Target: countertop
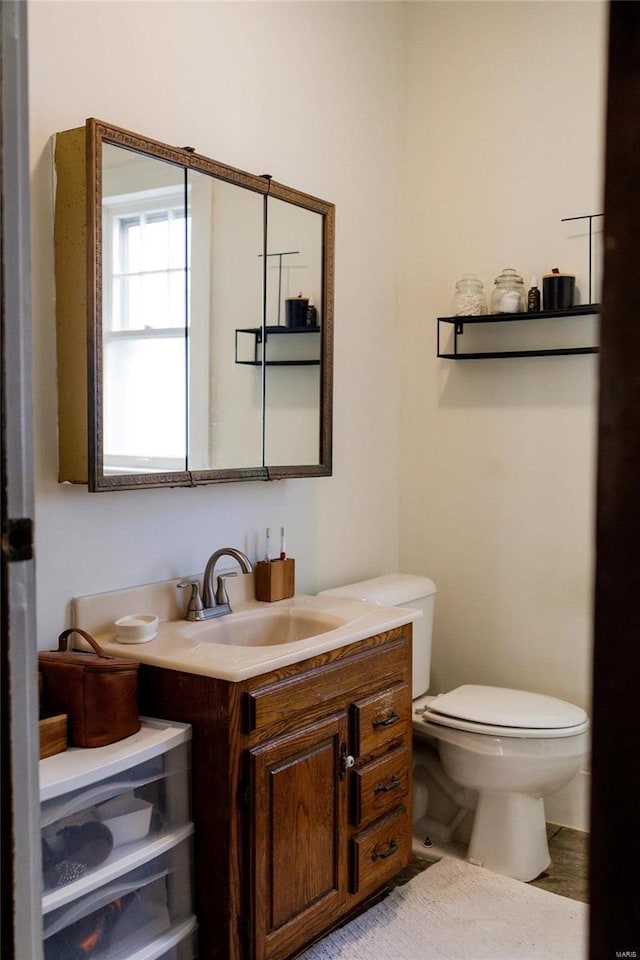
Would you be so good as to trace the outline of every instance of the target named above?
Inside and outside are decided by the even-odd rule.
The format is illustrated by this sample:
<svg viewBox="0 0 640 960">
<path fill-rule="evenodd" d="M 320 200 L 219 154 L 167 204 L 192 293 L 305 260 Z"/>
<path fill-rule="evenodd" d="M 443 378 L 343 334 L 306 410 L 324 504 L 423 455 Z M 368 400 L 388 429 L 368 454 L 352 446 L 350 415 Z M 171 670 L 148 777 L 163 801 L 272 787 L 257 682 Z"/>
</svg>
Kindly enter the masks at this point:
<svg viewBox="0 0 640 960">
<path fill-rule="evenodd" d="M 233 612 L 223 617 L 202 622 L 189 622 L 185 620 L 160 620 L 157 636 L 150 641 L 134 644 L 121 643 L 117 640 L 115 626 L 106 626 L 103 621 L 101 628 L 89 630 L 107 654 L 128 658 L 144 664 L 236 682 L 336 649 L 417 620 L 422 615 L 420 610 L 321 596 L 297 595 L 289 599 L 272 603 L 244 600 L 233 604 Z M 212 624 L 232 624 L 234 617 L 245 621 L 257 619 L 264 613 L 268 617 L 278 614 L 284 621 L 299 614 L 331 618 L 337 625 L 314 636 L 289 642 L 255 646 L 213 641 L 206 638 L 218 633 L 223 637 L 226 631 L 212 631 Z M 76 634 L 72 638 L 78 649 L 88 649 L 88 645 Z M 84 626 L 82 617 L 75 616 L 75 624 Z M 122 613 L 150 612 L 154 610 L 130 610 Z"/>
</svg>

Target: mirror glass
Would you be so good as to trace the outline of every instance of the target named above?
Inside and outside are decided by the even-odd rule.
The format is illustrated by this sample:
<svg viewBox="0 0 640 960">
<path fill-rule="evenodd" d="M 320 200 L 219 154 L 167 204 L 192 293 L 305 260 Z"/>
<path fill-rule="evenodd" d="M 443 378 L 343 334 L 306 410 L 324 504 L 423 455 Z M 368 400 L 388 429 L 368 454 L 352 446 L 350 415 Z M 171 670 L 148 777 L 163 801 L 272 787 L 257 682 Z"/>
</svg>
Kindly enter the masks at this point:
<svg viewBox="0 0 640 960">
<path fill-rule="evenodd" d="M 320 420 L 318 413 L 320 394 L 322 311 L 322 218 L 315 212 L 271 196 L 267 199 L 267 280 L 266 284 L 267 332 L 274 326 L 275 330 L 267 340 L 269 351 L 265 374 L 265 458 L 269 464 L 316 463 L 320 456 Z"/>
<path fill-rule="evenodd" d="M 173 148 L 88 120 L 86 136 L 94 138 L 95 169 L 88 171 L 94 210 L 95 289 L 87 295 L 95 310 L 94 350 L 89 359 L 90 452 L 89 489 L 116 489 L 165 484 L 179 485 L 241 479 L 328 475 L 331 471 L 333 205 L 272 182 L 270 177 L 255 177 L 195 154 L 190 148 Z"/>
<path fill-rule="evenodd" d="M 188 185 L 191 219 L 191 274 L 189 282 L 189 448 L 188 469 L 196 471 L 216 469 L 250 468 L 263 465 L 262 436 L 263 411 L 260 378 L 252 370 L 235 362 L 235 332 L 237 328 L 261 325 L 263 284 L 260 256 L 263 244 L 263 195 L 194 170 L 188 170 Z"/>
<path fill-rule="evenodd" d="M 190 223 L 185 188 L 185 170 L 168 163 L 105 143 L 102 149 L 102 370 L 103 469 L 106 476 L 188 470 L 187 411 L 185 388 L 187 381 L 187 348 L 186 328 L 188 275 L 187 264 Z"/>
</svg>

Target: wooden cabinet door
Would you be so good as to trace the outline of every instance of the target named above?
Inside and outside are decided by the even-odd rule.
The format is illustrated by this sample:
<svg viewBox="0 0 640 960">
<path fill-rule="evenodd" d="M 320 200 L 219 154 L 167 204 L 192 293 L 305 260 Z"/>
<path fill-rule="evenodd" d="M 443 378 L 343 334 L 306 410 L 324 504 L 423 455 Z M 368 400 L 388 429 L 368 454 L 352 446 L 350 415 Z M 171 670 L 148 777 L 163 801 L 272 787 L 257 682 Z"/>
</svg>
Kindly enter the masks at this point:
<svg viewBox="0 0 640 960">
<path fill-rule="evenodd" d="M 342 911 L 347 895 L 347 781 L 341 768 L 347 748 L 347 714 L 343 711 L 249 750 L 251 781 L 250 839 L 251 887 L 251 956 L 259 960 L 274 960 L 290 955 L 328 926 Z"/>
</svg>

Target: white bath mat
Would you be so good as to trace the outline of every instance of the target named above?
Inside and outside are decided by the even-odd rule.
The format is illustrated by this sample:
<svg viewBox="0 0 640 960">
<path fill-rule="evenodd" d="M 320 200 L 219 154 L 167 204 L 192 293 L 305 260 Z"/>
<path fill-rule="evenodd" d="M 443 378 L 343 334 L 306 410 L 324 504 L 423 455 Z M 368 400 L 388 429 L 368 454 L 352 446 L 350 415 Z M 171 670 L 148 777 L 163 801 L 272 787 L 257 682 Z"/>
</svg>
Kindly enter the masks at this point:
<svg viewBox="0 0 640 960">
<path fill-rule="evenodd" d="M 382 901 L 304 952 L 297 960 L 486 960 L 584 960 L 587 955 L 588 906 L 451 858 L 444 858 L 403 885 L 397 887 Z"/>
</svg>

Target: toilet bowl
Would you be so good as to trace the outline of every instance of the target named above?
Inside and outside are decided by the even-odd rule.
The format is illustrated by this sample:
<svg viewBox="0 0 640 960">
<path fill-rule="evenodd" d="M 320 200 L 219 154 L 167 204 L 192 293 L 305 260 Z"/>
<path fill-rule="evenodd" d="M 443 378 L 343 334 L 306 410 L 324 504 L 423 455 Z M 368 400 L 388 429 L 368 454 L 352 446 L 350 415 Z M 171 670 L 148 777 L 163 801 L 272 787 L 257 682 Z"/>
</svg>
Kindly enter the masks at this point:
<svg viewBox="0 0 640 960">
<path fill-rule="evenodd" d="M 566 786 L 580 770 L 588 749 L 588 717 L 581 708 L 557 699 L 533 693 L 488 686 L 464 685 L 440 697 L 422 697 L 414 701 L 415 764 L 421 755 L 420 738 L 435 742 L 442 770 L 451 783 L 476 793 L 473 822 L 465 859 L 494 871 L 525 881 L 533 880 L 550 864 L 543 798 Z"/>
<path fill-rule="evenodd" d="M 543 798 L 567 785 L 580 770 L 588 752 L 589 719 L 581 707 L 537 693 L 469 683 L 437 697 L 424 695 L 429 690 L 433 612 L 436 587 L 431 580 L 411 575 L 392 574 L 321 592 L 325 595 L 421 609 L 422 617 L 413 624 L 414 851 L 431 857 L 443 841 L 447 852 L 501 874 L 529 882 L 550 865 Z"/>
</svg>

